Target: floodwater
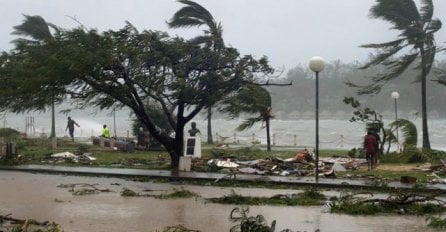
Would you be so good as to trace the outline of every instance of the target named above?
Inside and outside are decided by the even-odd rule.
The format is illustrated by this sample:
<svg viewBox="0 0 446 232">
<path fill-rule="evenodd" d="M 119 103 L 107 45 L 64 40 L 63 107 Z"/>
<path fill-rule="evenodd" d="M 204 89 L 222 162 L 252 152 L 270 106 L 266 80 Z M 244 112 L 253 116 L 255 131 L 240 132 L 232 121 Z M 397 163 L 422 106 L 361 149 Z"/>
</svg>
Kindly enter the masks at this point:
<svg viewBox="0 0 446 232">
<path fill-rule="evenodd" d="M 228 195 L 233 191 L 246 196 L 271 196 L 277 194 L 295 193 L 299 190 L 280 190 L 237 188 L 228 188 L 182 185 L 171 183 L 158 183 L 138 182 L 115 178 L 39 174 L 11 171 L 0 171 L 0 216 L 9 214 L 16 218 L 31 218 L 40 221 L 53 221 L 61 225 L 66 232 L 85 231 L 103 232 L 124 231 L 159 231 L 168 226 L 182 224 L 191 229 L 203 231 L 228 231 L 233 224 L 229 219 L 230 212 L 237 205 L 224 205 L 207 203 L 200 198 L 159 200 L 151 197 L 121 197 L 120 193 L 124 187 L 143 194 L 154 194 L 169 193 L 176 189 L 186 189 L 196 193 L 206 198 Z M 311 232 L 319 228 L 321 232 L 331 231 L 393 231 L 413 232 L 418 231 L 437 231 L 427 227 L 425 217 L 407 216 L 354 216 L 325 213 L 323 207 L 306 207 L 250 206 L 250 216 L 262 214 L 270 224 L 272 220 L 277 220 L 276 231 L 288 228 L 294 230 Z M 69 189 L 56 187 L 61 184 L 75 184 L 78 183 L 96 184 L 96 188 L 113 190 L 109 192 L 80 196 L 73 196 Z"/>
</svg>

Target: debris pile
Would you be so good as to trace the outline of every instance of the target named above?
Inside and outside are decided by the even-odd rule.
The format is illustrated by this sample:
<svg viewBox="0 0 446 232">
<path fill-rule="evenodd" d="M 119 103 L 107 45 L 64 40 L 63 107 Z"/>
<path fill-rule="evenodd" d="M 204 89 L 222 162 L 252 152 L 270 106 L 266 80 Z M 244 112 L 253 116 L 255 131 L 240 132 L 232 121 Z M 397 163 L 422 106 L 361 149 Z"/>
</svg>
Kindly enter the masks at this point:
<svg viewBox="0 0 446 232">
<path fill-rule="evenodd" d="M 248 174 L 269 175 L 276 175 L 287 176 L 291 175 L 296 176 L 301 176 L 314 175 L 315 165 L 313 155 L 306 150 L 298 152 L 291 158 L 284 159 L 276 157 L 243 161 L 238 160 L 234 157 L 227 157 L 209 160 L 206 164 L 208 167 L 212 167 L 211 170 L 222 170 L 229 169 L 233 172 Z M 349 169 L 355 169 L 366 162 L 366 159 L 361 159 L 338 157 L 334 157 L 330 158 L 324 158 L 319 160 L 319 167 L 322 172 L 326 173 L 326 176 L 335 176 L 335 171 L 345 171 Z M 198 161 L 194 162 L 194 167 L 202 168 L 204 164 Z"/>
<path fill-rule="evenodd" d="M 89 163 L 96 160 L 96 158 L 92 156 L 92 153 L 88 153 L 76 154 L 69 152 L 62 152 L 58 153 L 55 153 L 44 159 L 45 162 L 58 163 L 70 162 L 77 163 Z"/>
</svg>

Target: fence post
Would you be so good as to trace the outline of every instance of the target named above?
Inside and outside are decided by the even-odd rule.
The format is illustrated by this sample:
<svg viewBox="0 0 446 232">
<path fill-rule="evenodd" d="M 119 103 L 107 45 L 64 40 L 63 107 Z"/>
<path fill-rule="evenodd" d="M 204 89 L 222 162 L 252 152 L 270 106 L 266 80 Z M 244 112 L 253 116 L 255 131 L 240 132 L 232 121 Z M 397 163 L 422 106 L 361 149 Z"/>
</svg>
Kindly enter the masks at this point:
<svg viewBox="0 0 446 232">
<path fill-rule="evenodd" d="M 237 143 L 236 137 L 236 133 L 234 133 L 234 143 Z"/>
<path fill-rule="evenodd" d="M 273 145 L 277 144 L 275 142 L 276 135 L 277 134 L 273 133 Z"/>
<path fill-rule="evenodd" d="M 340 146 L 343 147 L 344 147 L 344 135 L 341 134 L 340 136 L 341 136 Z"/>
<path fill-rule="evenodd" d="M 217 131 L 215 138 L 216 138 L 216 143 L 219 143 L 219 135 Z"/>
<path fill-rule="evenodd" d="M 297 146 L 297 135 L 294 135 L 294 146 Z"/>
</svg>

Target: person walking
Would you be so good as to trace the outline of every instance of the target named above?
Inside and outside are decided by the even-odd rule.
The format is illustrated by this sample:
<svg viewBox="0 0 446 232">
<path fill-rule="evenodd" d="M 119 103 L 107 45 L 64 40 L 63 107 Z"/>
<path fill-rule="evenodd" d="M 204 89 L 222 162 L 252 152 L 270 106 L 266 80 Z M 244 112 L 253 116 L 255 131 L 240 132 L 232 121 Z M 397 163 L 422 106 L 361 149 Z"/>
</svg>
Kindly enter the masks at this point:
<svg viewBox="0 0 446 232">
<path fill-rule="evenodd" d="M 368 171 L 369 171 L 375 168 L 376 164 L 376 151 L 377 153 L 376 145 L 377 141 L 375 136 L 373 135 L 372 131 L 369 130 L 364 138 L 364 143 L 363 147 L 366 153 L 366 157 L 368 164 Z"/>
<path fill-rule="evenodd" d="M 74 140 L 74 126 L 80 127 L 75 121 L 70 118 L 72 117 L 68 117 L 67 126 L 65 131 L 69 130 L 69 134 L 72 140 L 73 142 Z"/>
</svg>

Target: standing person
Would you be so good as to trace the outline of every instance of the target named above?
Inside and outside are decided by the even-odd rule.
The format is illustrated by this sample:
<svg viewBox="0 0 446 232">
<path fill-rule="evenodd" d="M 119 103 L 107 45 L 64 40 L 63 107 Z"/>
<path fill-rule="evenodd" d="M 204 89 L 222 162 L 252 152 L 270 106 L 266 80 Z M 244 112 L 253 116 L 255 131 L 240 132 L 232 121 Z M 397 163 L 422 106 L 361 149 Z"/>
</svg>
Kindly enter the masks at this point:
<svg viewBox="0 0 446 232">
<path fill-rule="evenodd" d="M 368 171 L 375 168 L 376 162 L 376 154 L 377 150 L 376 149 L 376 145 L 377 141 L 375 136 L 373 135 L 372 131 L 369 130 L 364 138 L 364 145 L 363 147 L 366 153 L 366 158 L 368 162 Z"/>
<path fill-rule="evenodd" d="M 372 132 L 372 135 L 375 136 L 376 141 L 375 144 L 375 167 L 378 164 L 381 158 L 382 153 L 380 149 L 380 145 L 381 141 L 380 137 L 376 129 L 375 128 Z"/>
<path fill-rule="evenodd" d="M 108 127 L 104 124 L 103 127 L 102 134 L 101 136 L 105 138 L 108 138 L 109 140 L 110 136 L 110 132 Z"/>
<path fill-rule="evenodd" d="M 77 125 L 75 126 L 80 127 L 75 121 L 70 118 L 72 117 L 68 117 L 68 119 L 67 126 L 65 131 L 69 130 L 69 134 L 72 140 L 73 142 L 74 140 L 74 125 Z"/>
</svg>

